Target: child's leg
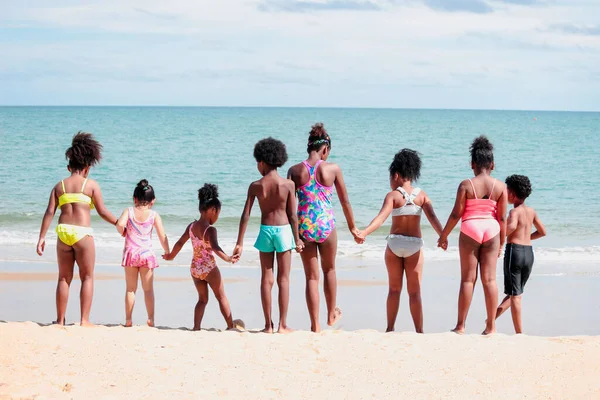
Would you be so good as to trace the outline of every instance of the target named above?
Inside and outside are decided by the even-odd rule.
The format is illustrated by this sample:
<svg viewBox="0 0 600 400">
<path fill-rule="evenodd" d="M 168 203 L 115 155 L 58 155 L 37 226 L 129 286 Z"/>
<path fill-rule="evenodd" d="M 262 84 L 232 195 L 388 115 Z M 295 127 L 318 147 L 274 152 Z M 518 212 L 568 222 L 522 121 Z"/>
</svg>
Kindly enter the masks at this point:
<svg viewBox="0 0 600 400">
<path fill-rule="evenodd" d="M 329 326 L 333 326 L 341 317 L 341 311 L 337 306 L 337 280 L 335 266 L 337 251 L 337 231 L 333 230 L 328 238 L 324 242 L 319 245 L 319 252 L 321 256 L 321 265 L 324 275 L 324 292 L 327 306 L 328 324 Z"/>
<path fill-rule="evenodd" d="M 223 281 L 219 269 L 215 267 L 209 274 L 206 279 L 212 290 L 219 304 L 220 310 L 225 320 L 227 325 L 227 329 L 233 329 L 234 326 L 229 302 L 225 294 Z"/>
<path fill-rule="evenodd" d="M 87 236 L 76 243 L 73 246 L 75 258 L 79 268 L 79 274 L 81 282 L 80 300 L 81 314 L 81 326 L 92 326 L 89 320 L 94 290 L 94 278 L 95 256 L 95 246 L 93 237 Z"/>
<path fill-rule="evenodd" d="M 316 333 L 320 332 L 319 313 L 319 302 L 320 298 L 319 291 L 319 277 L 320 273 L 319 268 L 319 263 L 316 243 L 312 242 L 306 242 L 303 250 L 300 254 L 303 264 L 305 273 L 306 285 L 305 293 L 308 310 L 311 323 L 311 331 Z"/>
<path fill-rule="evenodd" d="M 423 333 L 423 316 L 421 294 L 421 283 L 424 258 L 422 248 L 420 251 L 413 255 L 404 259 L 404 269 L 407 280 L 407 288 L 409 299 L 410 310 L 413 320 L 416 332 L 419 333 Z"/>
<path fill-rule="evenodd" d="M 277 253 L 277 280 L 279 295 L 278 301 L 279 305 L 280 317 L 278 331 L 278 333 L 288 333 L 292 331 L 287 325 L 287 317 L 289 302 L 289 279 L 291 268 L 291 251 L 287 251 L 282 253 Z"/>
<path fill-rule="evenodd" d="M 208 303 L 208 286 L 206 281 L 196 278 L 192 277 L 199 296 L 199 299 L 195 307 L 194 314 L 194 323 L 193 330 L 197 331 L 201 329 L 201 324 L 207 303 Z"/>
<path fill-rule="evenodd" d="M 73 274 L 75 259 L 75 255 L 72 247 L 68 246 L 58 239 L 57 242 L 57 258 L 59 271 L 56 292 L 56 298 L 57 318 L 55 322 L 61 325 L 65 325 L 65 317 L 69 294 L 69 289 L 73 278 Z"/>
<path fill-rule="evenodd" d="M 522 295 L 516 296 L 511 296 L 511 311 L 515 332 L 517 335 L 522 333 L 521 305 Z"/>
<path fill-rule="evenodd" d="M 274 282 L 273 270 L 274 258 L 274 253 L 259 252 L 261 268 L 261 299 L 265 321 L 265 327 L 263 332 L 269 333 L 273 333 L 273 326 L 271 314 L 271 293 Z"/>
<path fill-rule="evenodd" d="M 154 325 L 155 304 L 155 300 L 153 286 L 153 269 L 145 268 L 141 268 L 139 269 L 142 286 L 144 293 L 145 304 L 146 306 L 148 318 L 147 323 L 148 326 L 153 327 Z"/>
<path fill-rule="evenodd" d="M 126 287 L 125 304 L 126 318 L 125 327 L 132 327 L 132 314 L 135 302 L 135 294 L 137 290 L 138 280 L 139 268 L 133 267 L 124 267 L 126 280 Z"/>
<path fill-rule="evenodd" d="M 404 259 L 398 257 L 386 246 L 385 255 L 385 261 L 388 274 L 389 284 L 389 288 L 386 306 L 387 314 L 387 325 L 386 332 L 394 332 L 395 324 L 400 302 L 400 295 L 403 283 Z"/>
<path fill-rule="evenodd" d="M 488 334 L 495 333 L 496 329 L 496 313 L 498 301 L 498 290 L 496 280 L 496 268 L 498 257 L 498 252 L 500 248 L 500 241 L 499 234 L 493 238 L 483 243 L 480 252 L 480 261 L 481 279 L 485 298 L 485 302 L 487 314 L 486 328 L 482 334 Z"/>
<path fill-rule="evenodd" d="M 496 319 L 497 319 L 505 312 L 511 307 L 511 296 L 507 295 L 505 297 L 499 305 L 496 312 Z"/>
<path fill-rule="evenodd" d="M 461 268 L 461 281 L 459 293 L 457 323 L 452 332 L 461 334 L 465 332 L 466 320 L 471 303 L 474 291 L 474 287 L 477 279 L 480 248 L 479 243 L 463 233 L 460 233 L 459 240 L 459 252 Z"/>
</svg>

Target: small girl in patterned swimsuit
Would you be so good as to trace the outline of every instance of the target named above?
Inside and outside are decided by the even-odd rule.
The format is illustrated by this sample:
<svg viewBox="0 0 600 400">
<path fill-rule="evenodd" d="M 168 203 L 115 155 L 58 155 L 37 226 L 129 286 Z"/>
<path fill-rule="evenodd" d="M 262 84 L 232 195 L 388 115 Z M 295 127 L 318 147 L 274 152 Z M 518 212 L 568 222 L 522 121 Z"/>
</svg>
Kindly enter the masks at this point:
<svg viewBox="0 0 600 400">
<path fill-rule="evenodd" d="M 147 324 L 154 327 L 154 308 L 153 271 L 158 265 L 155 254 L 152 248 L 152 230 L 156 227 L 157 235 L 165 253 L 169 254 L 169 246 L 160 215 L 151 209 L 155 201 L 155 194 L 152 186 L 144 179 L 138 183 L 133 193 L 134 207 L 126 208 L 117 222 L 117 230 L 126 237 L 122 260 L 122 265 L 125 269 L 126 283 L 126 294 L 125 298 L 126 312 L 126 327 L 132 326 L 132 315 L 139 276 L 142 283 L 148 317 Z"/>
<path fill-rule="evenodd" d="M 200 219 L 189 224 L 182 236 L 174 246 L 172 252 L 163 256 L 166 261 L 174 259 L 188 239 L 192 239 L 193 255 L 190 269 L 193 281 L 198 292 L 199 298 L 194 310 L 194 325 L 193 330 L 200 330 L 202 320 L 209 295 L 207 286 L 210 286 L 219 304 L 221 312 L 227 324 L 227 329 L 233 329 L 234 325 L 228 299 L 225 294 L 222 278 L 214 257 L 213 252 L 226 262 L 233 263 L 237 262 L 239 257 L 226 255 L 218 244 L 216 227 L 211 226 L 218 220 L 221 209 L 221 203 L 218 197 L 218 189 L 216 185 L 206 183 L 198 192 Z"/>
</svg>

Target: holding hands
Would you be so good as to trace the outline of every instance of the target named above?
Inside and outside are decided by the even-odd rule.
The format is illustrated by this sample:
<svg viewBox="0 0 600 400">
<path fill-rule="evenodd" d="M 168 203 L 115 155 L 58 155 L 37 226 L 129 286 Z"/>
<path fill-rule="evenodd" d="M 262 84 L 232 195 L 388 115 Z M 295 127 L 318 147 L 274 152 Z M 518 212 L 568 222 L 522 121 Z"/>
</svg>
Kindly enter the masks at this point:
<svg viewBox="0 0 600 400">
<path fill-rule="evenodd" d="M 448 247 L 448 241 L 447 237 L 443 236 L 440 236 L 439 240 L 438 238 L 438 247 L 444 249 L 442 250 L 446 251 Z"/>
</svg>

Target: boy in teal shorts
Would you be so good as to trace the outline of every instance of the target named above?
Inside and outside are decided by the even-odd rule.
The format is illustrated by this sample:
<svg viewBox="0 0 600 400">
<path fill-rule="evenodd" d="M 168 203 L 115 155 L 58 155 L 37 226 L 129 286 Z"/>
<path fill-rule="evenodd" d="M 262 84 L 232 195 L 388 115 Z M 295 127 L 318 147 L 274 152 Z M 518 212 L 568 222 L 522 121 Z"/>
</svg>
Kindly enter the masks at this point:
<svg viewBox="0 0 600 400">
<path fill-rule="evenodd" d="M 258 237 L 254 246 L 260 253 L 261 275 L 261 298 L 265 320 L 265 328 L 262 332 L 273 333 L 273 324 L 271 314 L 271 293 L 274 282 L 274 262 L 277 257 L 277 281 L 279 292 L 280 321 L 278 329 L 278 333 L 287 333 L 291 331 L 286 322 L 289 302 L 289 278 L 291 266 L 291 250 L 302 251 L 303 243 L 299 238 L 296 210 L 295 187 L 293 181 L 282 178 L 276 170 L 287 162 L 287 154 L 285 146 L 281 141 L 271 138 L 266 138 L 256 144 L 254 150 L 254 156 L 257 162 L 257 169 L 263 175 L 261 179 L 250 184 L 244 209 L 240 222 L 237 244 L 234 251 L 235 255 L 241 256 L 243 249 L 243 241 L 254 200 L 257 199 L 261 210 L 261 225 Z"/>
</svg>

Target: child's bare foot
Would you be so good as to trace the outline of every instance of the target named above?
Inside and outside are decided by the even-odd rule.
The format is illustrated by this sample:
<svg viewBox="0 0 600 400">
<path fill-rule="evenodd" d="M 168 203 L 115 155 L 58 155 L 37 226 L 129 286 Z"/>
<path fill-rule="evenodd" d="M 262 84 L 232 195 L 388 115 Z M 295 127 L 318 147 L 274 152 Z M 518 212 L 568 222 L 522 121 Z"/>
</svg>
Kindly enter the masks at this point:
<svg viewBox="0 0 600 400">
<path fill-rule="evenodd" d="M 457 334 L 462 335 L 465 333 L 465 330 L 466 329 L 457 327 L 450 331 L 455 333 Z"/>
<path fill-rule="evenodd" d="M 56 320 L 57 321 L 52 321 L 52 324 L 59 325 L 63 326 L 66 325 L 65 320 L 63 317 L 62 321 Z"/>
<path fill-rule="evenodd" d="M 487 329 L 483 331 L 482 334 L 483 335 L 485 336 L 495 334 L 496 332 L 496 330 L 495 329 L 491 330 L 488 331 Z"/>
<path fill-rule="evenodd" d="M 336 306 L 334 311 L 334 315 L 332 320 L 331 318 L 328 322 L 329 327 L 330 326 L 334 326 L 342 317 L 342 310 L 338 307 Z"/>
<path fill-rule="evenodd" d="M 82 320 L 80 323 L 80 326 L 85 327 L 95 327 L 95 324 L 91 323 L 91 322 L 86 320 Z"/>
<path fill-rule="evenodd" d="M 125 325 L 124 323 L 124 327 L 131 327 L 133 326 L 132 321 L 133 320 L 126 320 Z"/>
<path fill-rule="evenodd" d="M 270 325 L 266 325 L 266 327 L 260 332 L 272 334 L 274 330 L 274 325 L 272 321 L 271 321 Z"/>
<path fill-rule="evenodd" d="M 154 327 L 154 320 L 152 319 L 148 319 L 147 321 L 147 325 L 150 327 Z"/>
<path fill-rule="evenodd" d="M 281 334 L 285 334 L 293 332 L 294 330 L 286 326 L 282 326 L 280 325 L 277 332 Z"/>
<path fill-rule="evenodd" d="M 201 329 L 201 327 L 199 326 L 194 326 L 192 329 L 192 331 L 200 331 Z"/>
</svg>

